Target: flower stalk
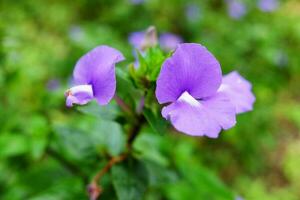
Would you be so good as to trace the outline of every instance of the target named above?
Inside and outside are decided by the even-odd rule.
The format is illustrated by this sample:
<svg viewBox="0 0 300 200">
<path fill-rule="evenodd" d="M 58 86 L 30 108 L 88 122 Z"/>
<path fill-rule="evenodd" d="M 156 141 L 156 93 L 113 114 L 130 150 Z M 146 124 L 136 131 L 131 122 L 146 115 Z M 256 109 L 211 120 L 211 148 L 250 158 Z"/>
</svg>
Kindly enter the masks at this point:
<svg viewBox="0 0 300 200">
<path fill-rule="evenodd" d="M 111 157 L 107 164 L 94 176 L 91 182 L 88 186 L 87 190 L 90 198 L 90 200 L 97 200 L 98 198 L 101 194 L 103 190 L 101 186 L 99 183 L 104 175 L 110 171 L 110 170 L 114 165 L 119 163 L 127 159 L 131 152 L 133 143 L 137 137 L 145 121 L 145 117 L 141 113 L 137 114 L 134 113 L 134 117 L 135 119 L 133 122 L 132 126 L 128 129 L 128 134 L 127 132 L 128 137 L 127 139 L 126 148 L 127 148 L 125 152 L 117 156 Z M 129 106 L 119 97 L 115 94 L 115 99 L 118 105 L 120 106 L 122 110 L 129 113 L 133 113 Z"/>
</svg>

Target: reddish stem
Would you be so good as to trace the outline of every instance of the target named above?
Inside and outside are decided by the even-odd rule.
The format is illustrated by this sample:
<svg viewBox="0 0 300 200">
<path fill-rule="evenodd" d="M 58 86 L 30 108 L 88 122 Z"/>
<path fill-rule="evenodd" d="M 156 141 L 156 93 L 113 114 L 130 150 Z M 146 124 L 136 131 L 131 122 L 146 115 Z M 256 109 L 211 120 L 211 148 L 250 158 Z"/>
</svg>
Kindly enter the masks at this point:
<svg viewBox="0 0 300 200">
<path fill-rule="evenodd" d="M 144 123 L 145 119 L 143 115 L 141 114 L 133 114 L 136 118 L 132 126 L 128 131 L 127 146 L 127 151 L 119 156 L 111 157 L 107 164 L 95 175 L 88 187 L 88 191 L 90 199 L 91 200 L 96 200 L 100 196 L 102 192 L 102 188 L 98 184 L 103 176 L 112 168 L 112 166 L 120 162 L 121 162 L 127 158 L 131 150 L 132 146 L 133 143 L 140 131 Z M 124 103 L 124 101 L 117 96 L 114 97 L 118 104 L 125 112 L 132 113 L 129 106 L 128 105 Z"/>
<path fill-rule="evenodd" d="M 125 160 L 128 155 L 129 154 L 125 153 L 115 157 L 112 157 L 109 161 L 94 177 L 88 187 L 88 191 L 90 198 L 90 200 L 97 200 L 97 198 L 101 195 L 102 191 L 101 185 L 100 187 L 98 184 L 98 183 L 104 174 L 106 174 L 111 168 L 111 167 L 117 163 L 121 162 L 121 161 Z"/>
</svg>

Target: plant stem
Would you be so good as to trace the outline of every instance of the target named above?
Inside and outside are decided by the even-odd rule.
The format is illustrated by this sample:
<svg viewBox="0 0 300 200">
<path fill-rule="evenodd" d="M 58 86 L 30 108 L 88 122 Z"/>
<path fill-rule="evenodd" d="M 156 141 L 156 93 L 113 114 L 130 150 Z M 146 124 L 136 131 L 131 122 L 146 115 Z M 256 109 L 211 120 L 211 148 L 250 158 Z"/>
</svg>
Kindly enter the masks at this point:
<svg viewBox="0 0 300 200">
<path fill-rule="evenodd" d="M 132 112 L 130 108 L 119 96 L 115 95 L 114 98 L 116 102 L 124 112 L 126 112 L 132 114 Z"/>
<path fill-rule="evenodd" d="M 128 133 L 127 146 L 128 149 L 130 150 L 134 141 L 139 133 L 145 121 L 145 119 L 143 115 L 141 114 L 137 116 L 137 119 L 134 125 L 135 126 L 132 126 Z"/>
<path fill-rule="evenodd" d="M 98 184 L 101 179 L 113 166 L 114 165 L 123 161 L 127 158 L 131 151 L 132 147 L 132 145 L 134 141 L 140 132 L 141 129 L 145 121 L 143 114 L 134 114 L 135 119 L 132 126 L 128 129 L 127 148 L 126 152 L 118 156 L 112 157 L 110 159 L 106 165 L 94 176 L 91 182 L 88 187 L 88 191 L 90 199 L 91 200 L 96 200 L 100 196 L 102 192 L 102 188 Z M 132 112 L 128 106 L 123 102 L 123 100 L 116 96 L 115 95 L 115 99 L 120 107 L 126 112 L 132 113 Z"/>
<path fill-rule="evenodd" d="M 90 200 L 96 200 L 100 195 L 102 191 L 101 185 L 100 187 L 98 184 L 98 183 L 104 174 L 105 174 L 110 170 L 113 165 L 122 161 L 125 160 L 128 155 L 129 154 L 125 153 L 115 157 L 112 157 L 109 161 L 94 177 L 88 187 L 88 191 L 90 198 Z"/>
</svg>

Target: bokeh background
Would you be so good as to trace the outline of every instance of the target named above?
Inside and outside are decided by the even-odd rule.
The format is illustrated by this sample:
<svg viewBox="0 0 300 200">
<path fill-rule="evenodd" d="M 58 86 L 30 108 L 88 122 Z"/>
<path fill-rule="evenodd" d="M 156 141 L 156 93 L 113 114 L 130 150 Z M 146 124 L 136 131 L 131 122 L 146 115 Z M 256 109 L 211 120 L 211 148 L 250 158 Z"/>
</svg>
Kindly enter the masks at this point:
<svg viewBox="0 0 300 200">
<path fill-rule="evenodd" d="M 118 67 L 125 69 L 127 64 L 134 62 L 133 49 L 127 41 L 131 32 L 144 30 L 151 25 L 155 25 L 159 33 L 170 32 L 182 37 L 185 42 L 194 42 L 204 44 L 220 61 L 224 73 L 236 70 L 253 84 L 253 89 L 257 99 L 253 111 L 238 116 L 238 123 L 233 129 L 223 132 L 219 139 L 194 138 L 171 132 L 158 134 L 146 127 L 135 143 L 135 148 L 145 160 L 152 160 L 150 179 L 143 200 L 170 199 L 174 200 L 199 199 L 300 200 L 300 70 L 300 2 L 296 0 L 282 0 L 267 8 L 261 5 L 260 0 L 247 0 L 238 2 L 218 0 L 88 0 L 76 0 L 68 1 L 46 0 L 42 1 L 32 0 L 20 1 L 0 0 L 0 199 L 8 200 L 31 199 L 29 200 L 87 199 L 86 191 L 86 183 L 106 161 L 104 153 L 118 154 L 122 149 L 120 138 L 124 138 L 120 125 L 84 114 L 79 109 L 66 109 L 64 99 L 64 92 L 70 85 L 72 71 L 77 59 L 87 51 L 100 44 L 107 44 L 120 50 L 128 59 Z M 110 181 L 111 175 L 106 175 L 103 181 L 104 188 L 103 199 L 117 199 L 116 192 Z M 109 117 L 116 108 L 112 102 L 109 113 L 105 109 L 98 113 L 101 116 Z M 143 187 L 143 183 L 132 182 L 127 187 Z"/>
</svg>

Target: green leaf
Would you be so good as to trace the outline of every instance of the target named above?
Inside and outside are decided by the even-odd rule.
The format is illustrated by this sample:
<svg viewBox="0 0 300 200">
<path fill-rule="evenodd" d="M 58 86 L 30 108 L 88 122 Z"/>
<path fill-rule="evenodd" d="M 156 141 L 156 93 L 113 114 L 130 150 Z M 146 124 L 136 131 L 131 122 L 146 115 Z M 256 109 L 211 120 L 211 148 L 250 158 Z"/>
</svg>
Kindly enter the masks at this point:
<svg viewBox="0 0 300 200">
<path fill-rule="evenodd" d="M 108 105 L 104 106 L 100 106 L 96 101 L 93 101 L 88 104 L 84 106 L 78 106 L 77 109 L 78 110 L 83 113 L 91 115 L 101 119 L 108 120 L 112 120 L 116 118 L 118 114 L 118 107 L 115 101 L 111 101 Z"/>
<path fill-rule="evenodd" d="M 178 179 L 178 175 L 174 172 L 176 171 L 170 169 L 155 162 L 154 162 L 146 160 L 142 161 L 144 162 L 148 172 L 149 176 L 149 183 L 151 186 L 158 187 L 164 186 L 164 185 L 175 181 Z"/>
<path fill-rule="evenodd" d="M 30 142 L 31 154 L 32 158 L 36 160 L 42 157 L 46 148 L 48 141 L 48 136 L 49 130 L 48 123 L 45 117 L 40 115 L 36 115 L 32 116 L 30 121 L 27 123 L 26 130 L 27 133 L 30 134 L 31 138 Z"/>
<path fill-rule="evenodd" d="M 148 89 L 150 82 L 154 82 L 157 78 L 158 75 L 160 71 L 161 66 L 166 57 L 162 51 L 159 47 L 153 47 L 148 49 L 142 54 L 139 52 L 137 52 L 138 57 L 139 67 L 137 68 L 130 68 L 130 74 L 131 76 L 138 88 L 141 88 L 145 90 L 149 90 Z"/>
<path fill-rule="evenodd" d="M 3 134 L 1 135 L 0 136 L 0 145 L 1 149 L 0 154 L 0 158 L 4 158 L 8 157 L 17 156 L 28 152 L 29 150 L 28 137 L 24 136 L 26 135 L 18 134 Z"/>
<path fill-rule="evenodd" d="M 161 66 L 165 59 L 166 58 L 164 54 L 160 49 L 161 48 L 156 47 L 154 48 L 150 48 L 149 51 L 148 65 L 150 69 L 149 76 L 149 80 L 154 81 L 156 80 L 161 68 Z"/>
<path fill-rule="evenodd" d="M 42 157 L 45 151 L 47 144 L 47 137 L 35 137 L 31 139 L 31 154 L 33 158 L 34 159 L 36 160 Z"/>
<path fill-rule="evenodd" d="M 147 61 L 146 60 L 141 53 L 137 50 L 136 53 L 137 51 L 139 66 L 137 70 L 136 70 L 139 76 L 140 74 L 141 76 L 145 74 L 146 74 L 146 73 L 148 69 Z"/>
<path fill-rule="evenodd" d="M 134 144 L 134 148 L 138 153 L 137 157 L 138 156 L 142 158 L 144 159 L 142 160 L 148 160 L 152 162 L 156 163 L 162 166 L 167 166 L 169 163 L 168 159 L 164 156 L 160 148 L 164 145 L 163 142 L 165 138 L 161 135 L 155 134 L 151 132 L 142 132 L 138 137 L 135 142 Z"/>
<path fill-rule="evenodd" d="M 112 177 L 113 185 L 116 191 L 118 199 L 123 200 L 139 200 L 143 199 L 143 197 L 146 191 L 148 183 L 148 176 L 146 168 L 143 163 L 133 159 L 130 159 L 125 162 L 121 163 L 123 164 L 115 165 L 112 169 Z"/>
<path fill-rule="evenodd" d="M 151 128 L 157 133 L 161 134 L 166 132 L 168 124 L 167 124 L 166 120 L 163 120 L 161 116 L 157 116 L 152 110 L 145 108 L 144 109 L 143 114 L 145 117 L 147 121 L 150 125 Z"/>
<path fill-rule="evenodd" d="M 174 148 L 175 160 L 176 165 L 180 173 L 184 178 L 170 185 L 168 189 L 169 193 L 169 197 L 172 199 L 189 199 L 193 198 L 198 199 L 203 199 L 226 200 L 230 200 L 234 199 L 234 195 L 232 191 L 224 184 L 212 170 L 202 165 L 199 161 L 195 159 L 195 155 L 193 149 L 194 148 L 190 143 L 182 141 L 179 145 Z"/>
<path fill-rule="evenodd" d="M 52 141 L 51 146 L 57 150 L 55 151 L 57 151 L 63 154 L 63 156 L 68 158 L 71 160 L 75 160 L 79 161 L 84 160 L 94 155 L 96 155 L 96 149 L 94 145 L 93 147 L 93 142 L 94 142 L 90 134 L 78 129 L 71 127 L 60 126 L 56 126 L 55 129 L 54 134 L 54 138 Z"/>
<path fill-rule="evenodd" d="M 118 123 L 111 121 L 99 121 L 94 128 L 92 132 L 92 140 L 94 144 L 97 148 L 103 149 L 109 153 L 114 156 L 119 154 L 124 151 L 126 141 L 121 127 Z"/>
<path fill-rule="evenodd" d="M 120 98 L 133 108 L 136 108 L 138 105 L 143 93 L 135 87 L 132 81 L 127 74 L 123 71 L 121 69 L 117 68 L 116 70 L 117 80 L 117 93 Z"/>
</svg>

